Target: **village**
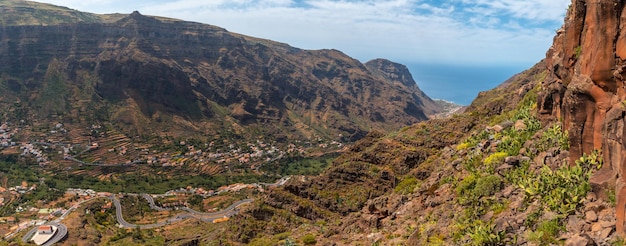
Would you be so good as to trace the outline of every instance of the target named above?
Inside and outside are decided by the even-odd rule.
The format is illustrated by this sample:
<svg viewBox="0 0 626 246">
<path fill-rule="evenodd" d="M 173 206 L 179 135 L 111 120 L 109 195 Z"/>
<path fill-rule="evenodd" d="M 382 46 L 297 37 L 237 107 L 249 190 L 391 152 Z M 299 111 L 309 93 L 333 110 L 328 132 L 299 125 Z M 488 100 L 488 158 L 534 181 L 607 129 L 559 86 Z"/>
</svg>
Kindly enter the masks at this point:
<svg viewBox="0 0 626 246">
<path fill-rule="evenodd" d="M 21 232 L 34 226 L 41 226 L 47 223 L 52 222 L 58 223 L 74 209 L 75 209 L 81 204 L 99 198 L 110 198 L 115 195 L 120 196 L 139 196 L 141 195 L 153 197 L 170 203 L 159 202 L 159 208 L 179 209 L 183 208 L 196 213 L 203 213 L 189 210 L 187 200 L 190 195 L 199 195 L 205 198 L 218 195 L 225 193 L 233 193 L 241 191 L 245 189 L 256 190 L 263 192 L 265 188 L 277 187 L 286 183 L 292 177 L 284 177 L 274 183 L 268 184 L 234 184 L 220 187 L 217 189 L 208 191 L 202 188 L 190 187 L 174 189 L 163 194 L 137 194 L 127 193 L 113 194 L 109 192 L 98 192 L 91 189 L 73 188 L 68 188 L 65 192 L 62 203 L 55 203 L 63 206 L 40 208 L 33 206 L 25 206 L 19 205 L 15 210 L 13 216 L 4 217 L 0 217 L 0 232 L 4 239 L 8 240 Z M 21 186 L 11 187 L 7 189 L 0 186 L 0 190 L 9 190 L 11 194 L 17 196 L 26 194 L 38 188 L 35 184 L 30 186 L 24 181 Z M 101 206 L 102 211 L 108 210 L 113 208 L 112 202 L 108 202 Z M 214 220 L 214 223 L 226 221 L 227 219 L 222 218 Z"/>
<path fill-rule="evenodd" d="M 7 122 L 0 127 L 0 153 L 18 153 L 22 156 L 31 157 L 41 166 L 70 161 L 80 165 L 103 166 L 118 166 L 136 164 L 145 164 L 153 166 L 172 167 L 180 167 L 184 165 L 197 168 L 201 173 L 216 174 L 227 170 L 232 171 L 233 167 L 246 168 L 257 171 L 263 164 L 277 161 L 290 157 L 306 156 L 311 150 L 329 152 L 344 149 L 343 143 L 335 140 L 325 141 L 318 137 L 311 141 L 303 142 L 298 141 L 283 144 L 269 143 L 259 140 L 237 145 L 226 140 L 221 142 L 215 141 L 191 144 L 184 140 L 179 140 L 172 144 L 172 149 L 168 150 L 159 149 L 149 144 L 135 142 L 122 134 L 102 133 L 102 126 L 94 125 L 84 132 L 99 132 L 98 138 L 85 135 L 76 138 L 78 130 L 68 130 L 63 124 L 59 123 L 36 132 L 32 129 L 28 129 L 30 138 L 17 140 L 13 137 L 25 129 L 18 127 L 13 127 Z"/>
<path fill-rule="evenodd" d="M 175 148 L 164 151 L 143 143 L 135 143 L 121 134 L 101 134 L 96 137 L 83 136 L 75 138 L 77 130 L 71 130 L 61 123 L 46 127 L 39 127 L 36 132 L 32 126 L 21 124 L 14 125 L 6 121 L 0 127 L 0 153 L 7 155 L 17 155 L 23 158 L 28 158 L 42 168 L 49 166 L 67 166 L 66 169 L 79 169 L 85 166 L 148 165 L 154 167 L 191 167 L 195 165 L 214 174 L 237 168 L 248 168 L 256 172 L 263 163 L 278 161 L 288 157 L 306 155 L 309 148 L 328 149 L 341 149 L 344 145 L 336 140 L 326 143 L 320 140 L 303 143 L 298 142 L 279 145 L 258 140 L 243 145 L 227 144 L 214 141 L 202 144 L 192 144 L 184 140 L 176 141 Z M 117 194 L 78 187 L 66 189 L 61 202 L 41 201 L 29 202 L 21 199 L 39 188 L 43 181 L 28 183 L 24 180 L 19 184 L 10 185 L 6 177 L 1 177 L 0 192 L 0 208 L 4 208 L 5 217 L 0 217 L 0 235 L 8 239 L 27 229 L 63 219 L 70 212 L 83 202 L 98 198 L 109 198 L 113 196 L 140 195 L 123 193 Z M 204 199 L 226 193 L 231 193 L 247 190 L 262 192 L 266 189 L 282 185 L 291 178 L 287 176 L 273 183 L 230 184 L 213 189 L 202 187 L 180 187 L 161 194 L 149 195 L 155 198 L 159 206 L 168 209 L 188 208 L 188 199 L 193 196 L 199 196 Z M 94 125 L 87 132 L 101 130 L 102 126 Z M 102 210 L 113 209 L 110 201 Z M 90 156 L 103 156 L 98 159 Z"/>
</svg>

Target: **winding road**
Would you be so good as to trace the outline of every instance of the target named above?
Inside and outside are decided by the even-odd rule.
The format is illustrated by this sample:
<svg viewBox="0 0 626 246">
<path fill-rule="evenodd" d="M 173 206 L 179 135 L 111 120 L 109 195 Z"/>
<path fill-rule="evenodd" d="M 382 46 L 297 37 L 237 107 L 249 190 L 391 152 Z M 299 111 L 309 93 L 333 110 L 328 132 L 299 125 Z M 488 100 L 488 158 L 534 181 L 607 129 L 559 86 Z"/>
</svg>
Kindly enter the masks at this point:
<svg viewBox="0 0 626 246">
<path fill-rule="evenodd" d="M 238 201 L 234 203 L 225 209 L 214 213 L 205 213 L 196 211 L 189 208 L 181 208 L 188 213 L 186 213 L 177 215 L 161 222 L 150 224 L 142 224 L 140 225 L 127 222 L 123 217 L 121 204 L 119 199 L 118 199 L 113 195 L 108 197 L 114 204 L 116 211 L 116 218 L 121 228 L 131 228 L 150 229 L 167 225 L 191 218 L 195 218 L 205 222 L 213 222 L 214 220 L 232 216 L 238 213 L 236 208 L 241 205 L 253 202 L 253 199 L 246 199 Z M 54 225 L 59 229 L 54 236 L 42 246 L 49 246 L 64 239 L 67 235 L 67 227 L 60 223 L 60 219 L 45 224 L 50 225 Z M 141 196 L 149 202 L 151 208 L 158 211 L 163 211 L 172 210 L 157 206 L 151 196 L 147 194 L 141 194 Z M 37 231 L 38 227 L 34 227 L 22 237 L 22 241 L 26 243 L 32 238 Z M 71 208 L 59 218 L 63 218 L 80 205 L 79 203 Z"/>
<path fill-rule="evenodd" d="M 151 224 L 142 224 L 140 225 L 127 222 L 123 217 L 120 200 L 113 195 L 108 198 L 113 202 L 116 209 L 116 218 L 121 228 L 132 228 L 149 229 L 164 226 L 190 218 L 195 218 L 207 222 L 213 222 L 214 220 L 226 217 L 230 217 L 238 213 L 237 212 L 236 208 L 244 204 L 251 203 L 253 199 L 246 199 L 238 201 L 225 209 L 214 213 L 206 213 L 200 212 L 187 208 L 181 208 L 188 213 L 176 215 L 164 221 Z M 149 202 L 151 208 L 160 211 L 166 211 L 167 209 L 156 206 L 152 197 L 147 194 L 140 195 Z"/>
<path fill-rule="evenodd" d="M 53 237 L 49 239 L 46 243 L 42 244 L 42 246 L 50 246 L 64 239 L 67 235 L 67 227 L 64 225 L 60 223 L 54 222 L 49 222 L 51 223 L 46 223 L 46 225 L 51 225 L 57 227 L 57 230 Z M 38 226 L 36 226 L 28 232 L 22 237 L 22 241 L 26 243 L 34 236 L 38 229 Z"/>
</svg>

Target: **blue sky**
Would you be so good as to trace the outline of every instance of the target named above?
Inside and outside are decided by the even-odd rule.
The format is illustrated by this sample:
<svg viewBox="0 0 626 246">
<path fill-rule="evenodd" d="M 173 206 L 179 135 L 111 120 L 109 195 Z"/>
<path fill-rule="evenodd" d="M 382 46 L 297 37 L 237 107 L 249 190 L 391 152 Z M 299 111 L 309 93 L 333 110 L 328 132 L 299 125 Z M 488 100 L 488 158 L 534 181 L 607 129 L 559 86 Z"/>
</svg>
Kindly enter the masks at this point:
<svg viewBox="0 0 626 246">
<path fill-rule="evenodd" d="M 310 49 L 337 49 L 363 62 L 376 58 L 384 58 L 405 64 L 439 64 L 450 66 L 504 67 L 520 71 L 543 59 L 557 29 L 562 25 L 564 15 L 571 0 L 368 0 L 147 0 L 143 1 L 127 0 L 37 0 L 79 10 L 96 13 L 128 13 L 137 10 L 146 15 L 165 16 L 215 25 L 237 33 L 283 42 L 299 48 Z M 437 83 L 437 81 L 417 81 L 420 86 L 426 83 Z"/>
</svg>

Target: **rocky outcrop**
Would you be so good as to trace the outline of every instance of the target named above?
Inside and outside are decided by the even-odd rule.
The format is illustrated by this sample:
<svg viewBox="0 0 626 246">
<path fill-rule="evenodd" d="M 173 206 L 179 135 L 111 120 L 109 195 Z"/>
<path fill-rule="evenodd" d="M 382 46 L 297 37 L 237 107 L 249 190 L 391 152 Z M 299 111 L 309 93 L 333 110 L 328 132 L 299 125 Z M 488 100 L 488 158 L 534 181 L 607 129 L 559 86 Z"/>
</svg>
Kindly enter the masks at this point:
<svg viewBox="0 0 626 246">
<path fill-rule="evenodd" d="M 624 226 L 626 203 L 626 160 L 624 156 L 626 149 L 626 140 L 624 133 L 626 89 L 626 77 L 626 1 L 610 0 L 573 0 L 566 17 L 564 26 L 557 31 L 553 45 L 547 53 L 547 76 L 543 83 L 543 91 L 539 101 L 539 109 L 543 120 L 563 120 L 565 128 L 569 131 L 570 148 L 570 159 L 574 160 L 584 153 L 589 153 L 595 150 L 602 150 L 605 164 L 602 170 L 594 175 L 592 181 L 597 191 L 608 188 L 617 188 L 617 232 L 626 233 Z"/>
<path fill-rule="evenodd" d="M 385 59 L 374 59 L 364 64 L 374 75 L 384 80 L 392 82 L 396 88 L 400 88 L 410 94 L 416 104 L 415 108 L 421 108 L 424 113 L 428 115 L 436 114 L 442 111 L 441 106 L 439 105 L 422 91 L 418 87 L 407 67 L 401 64 L 395 63 Z"/>
</svg>

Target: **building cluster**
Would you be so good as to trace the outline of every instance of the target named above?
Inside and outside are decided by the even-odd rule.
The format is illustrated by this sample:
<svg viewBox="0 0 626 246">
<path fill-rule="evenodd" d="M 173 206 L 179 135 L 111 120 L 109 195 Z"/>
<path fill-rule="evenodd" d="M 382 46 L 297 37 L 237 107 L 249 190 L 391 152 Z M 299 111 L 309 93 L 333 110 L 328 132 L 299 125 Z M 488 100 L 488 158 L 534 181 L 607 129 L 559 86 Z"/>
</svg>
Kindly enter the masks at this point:
<svg viewBox="0 0 626 246">
<path fill-rule="evenodd" d="M 10 128 L 8 123 L 3 123 L 0 127 L 0 147 L 9 147 L 14 146 L 17 144 L 12 139 L 13 136 L 17 133 L 17 129 L 12 129 Z"/>
<path fill-rule="evenodd" d="M 88 143 L 77 144 L 87 148 L 79 148 L 80 153 L 74 153 L 76 145 L 69 143 L 63 143 L 62 136 L 66 137 L 69 132 L 62 123 L 57 123 L 48 131 L 39 135 L 41 139 L 36 141 L 17 143 L 10 138 L 18 131 L 11 128 L 9 123 L 0 124 L 0 146 L 19 146 L 21 155 L 32 157 L 42 166 L 50 164 L 54 159 L 49 149 L 63 148 L 57 152 L 65 160 L 70 160 L 85 165 L 125 165 L 146 163 L 150 165 L 157 165 L 165 167 L 180 167 L 189 164 L 203 166 L 207 164 L 216 164 L 217 169 L 207 169 L 209 174 L 214 171 L 219 172 L 222 168 L 241 167 L 257 170 L 262 164 L 277 161 L 292 156 L 304 156 L 308 148 L 342 148 L 342 143 L 335 141 L 325 142 L 320 138 L 312 142 L 305 142 L 297 141 L 287 144 L 284 148 L 259 140 L 241 145 L 230 144 L 218 145 L 214 142 L 206 143 L 202 147 L 191 144 L 186 141 L 181 141 L 177 143 L 180 147 L 187 148 L 177 153 L 170 153 L 151 150 L 151 145 L 133 146 L 128 143 L 118 144 L 114 147 L 110 147 L 105 143 L 93 142 L 90 136 Z M 119 163 L 86 163 L 75 156 L 90 151 L 94 151 L 106 146 L 108 152 L 127 160 L 115 158 Z M 99 135 L 101 126 L 95 125 L 87 129 L 89 130 Z M 56 134 L 54 139 L 51 134 Z"/>
<path fill-rule="evenodd" d="M 41 165 L 45 165 L 49 164 L 49 160 L 47 156 L 43 152 L 43 151 L 36 147 L 35 146 L 34 144 L 30 143 L 25 143 L 21 144 L 20 149 L 22 151 L 21 155 L 24 156 L 31 156 L 35 158 L 37 162 Z"/>
<path fill-rule="evenodd" d="M 218 194 L 213 190 L 208 190 L 208 191 L 202 188 L 196 188 L 189 186 L 185 188 L 181 188 L 173 190 L 168 191 L 163 195 L 165 196 L 186 195 L 199 195 L 204 197 L 208 197 Z"/>
<path fill-rule="evenodd" d="M 37 218 L 41 220 L 52 220 L 63 215 L 63 213 L 68 211 L 62 208 L 45 209 L 41 209 L 35 208 L 34 207 L 28 210 L 31 212 L 36 212 L 37 214 Z"/>
<path fill-rule="evenodd" d="M 261 191 L 263 191 L 263 186 L 262 186 L 259 184 L 254 183 L 252 184 L 244 184 L 238 183 L 236 184 L 232 184 L 227 186 L 223 186 L 218 188 L 216 193 L 219 194 L 225 192 L 237 192 L 243 189 L 257 189 Z"/>
<path fill-rule="evenodd" d="M 269 162 L 285 158 L 289 154 L 305 154 L 304 147 L 297 147 L 293 144 L 289 145 L 286 151 L 280 149 L 270 144 L 257 140 L 257 143 L 247 143 L 245 148 L 238 147 L 233 144 L 228 145 L 226 150 L 219 149 L 211 150 L 214 145 L 214 141 L 208 144 L 209 148 L 205 150 L 200 149 L 192 145 L 186 145 L 186 142 L 182 141 L 179 143 L 187 148 L 186 153 L 182 154 L 158 153 L 148 154 L 148 150 L 145 149 L 141 151 L 145 156 L 147 164 L 155 165 L 160 165 L 164 167 L 168 167 L 181 166 L 189 162 L 204 163 L 210 162 L 222 165 L 227 165 L 231 163 L 250 164 L 252 169 L 259 166 L 251 163 L 265 162 Z"/>
<path fill-rule="evenodd" d="M 7 190 L 9 191 L 11 195 L 15 195 L 26 194 L 36 189 L 37 188 L 37 184 L 33 184 L 29 186 L 27 182 L 23 181 L 20 185 L 15 186 L 6 188 L 2 187 L 0 187 L 0 193 L 6 192 Z"/>
<path fill-rule="evenodd" d="M 74 195 L 88 199 L 92 197 L 109 197 L 113 194 L 112 193 L 106 192 L 97 192 L 91 189 L 71 188 L 66 189 L 66 194 Z"/>
<path fill-rule="evenodd" d="M 67 194 L 82 196 L 94 196 L 98 193 L 97 192 L 91 189 L 72 188 L 68 188 L 66 191 Z"/>
</svg>

